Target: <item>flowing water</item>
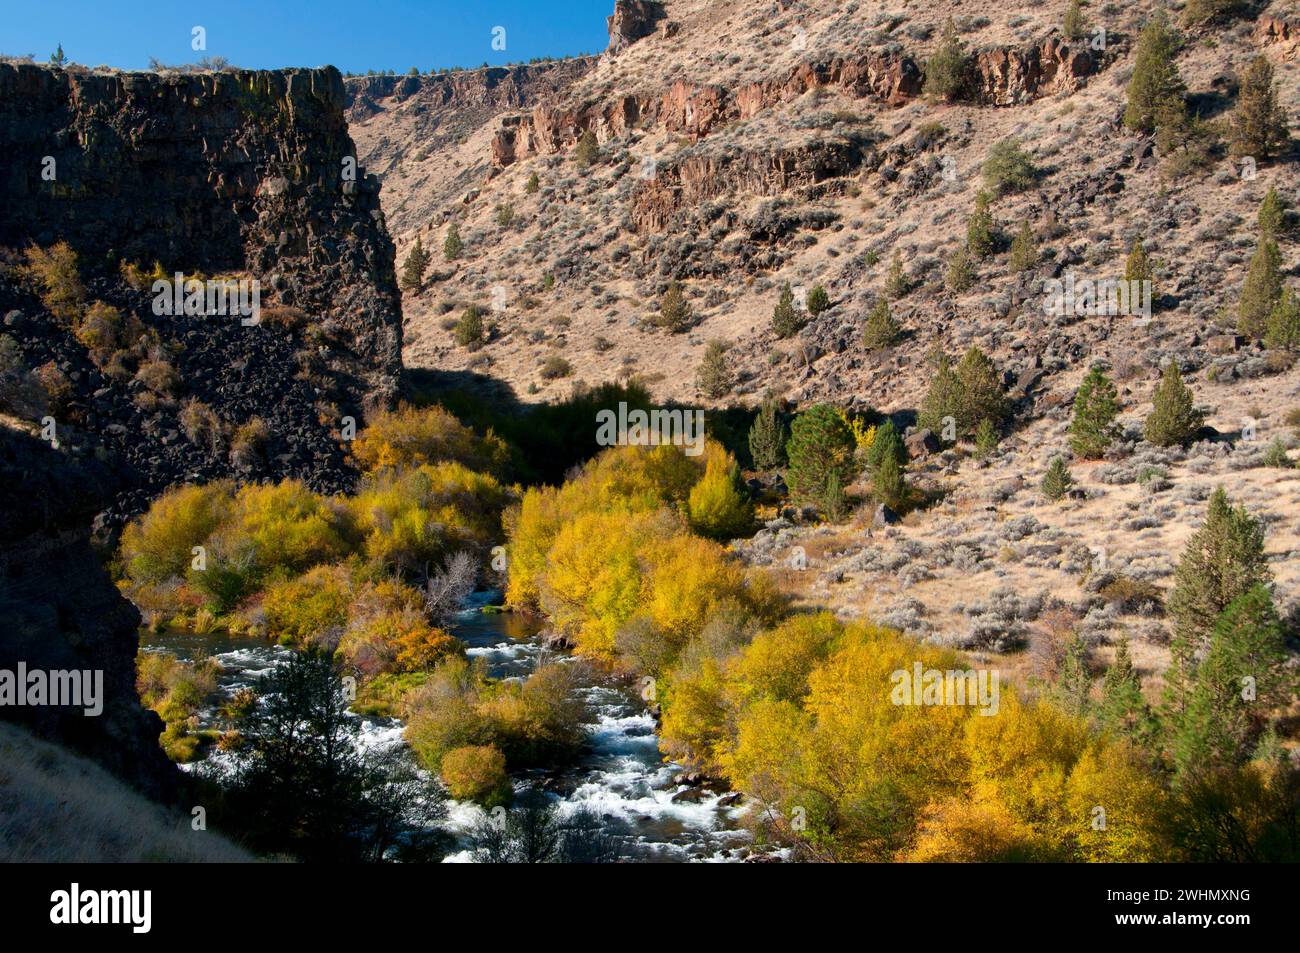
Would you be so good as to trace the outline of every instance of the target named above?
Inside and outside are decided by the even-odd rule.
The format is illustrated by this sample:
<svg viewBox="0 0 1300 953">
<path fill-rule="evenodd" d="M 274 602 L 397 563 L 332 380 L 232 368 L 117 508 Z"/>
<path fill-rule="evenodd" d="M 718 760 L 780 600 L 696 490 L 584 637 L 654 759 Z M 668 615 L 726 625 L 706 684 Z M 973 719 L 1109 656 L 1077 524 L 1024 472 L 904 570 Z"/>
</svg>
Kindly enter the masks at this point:
<svg viewBox="0 0 1300 953">
<path fill-rule="evenodd" d="M 619 838 L 629 858 L 646 861 L 724 861 L 741 859 L 748 852 L 750 840 L 739 824 L 744 808 L 723 806 L 720 795 L 674 783 L 682 766 L 661 761 L 653 716 L 629 686 L 593 668 L 584 667 L 590 674 L 581 690 L 591 721 L 589 743 L 579 761 L 550 771 L 537 771 L 515 777 L 516 791 L 538 786 L 557 802 L 563 815 L 585 809 L 600 819 L 604 831 Z M 204 727 L 217 723 L 217 707 L 242 687 L 251 687 L 259 677 L 287 658 L 292 650 L 263 641 L 225 635 L 170 631 L 140 635 L 144 650 L 167 652 L 187 662 L 206 654 L 221 664 L 218 697 L 198 715 Z M 495 678 L 525 678 L 547 656 L 562 663 L 572 663 L 574 657 L 545 648 L 535 629 L 517 615 L 480 611 L 500 593 L 477 593 L 451 630 L 466 644 L 470 658 L 482 658 Z M 445 825 L 456 837 L 459 845 L 448 861 L 470 861 L 466 835 L 484 814 L 476 805 L 449 800 Z M 400 720 L 361 715 L 360 743 L 367 748 L 404 744 Z"/>
</svg>

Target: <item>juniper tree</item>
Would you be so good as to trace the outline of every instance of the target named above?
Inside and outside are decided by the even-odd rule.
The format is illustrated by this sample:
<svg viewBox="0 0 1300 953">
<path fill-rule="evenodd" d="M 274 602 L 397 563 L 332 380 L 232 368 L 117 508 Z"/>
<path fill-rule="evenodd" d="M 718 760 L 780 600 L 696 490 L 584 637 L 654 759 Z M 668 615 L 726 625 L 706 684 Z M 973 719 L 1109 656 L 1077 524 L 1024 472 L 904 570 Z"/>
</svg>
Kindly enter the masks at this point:
<svg viewBox="0 0 1300 953">
<path fill-rule="evenodd" d="M 956 416 L 959 432 L 966 434 L 973 432 L 980 421 L 986 419 L 995 424 L 1000 424 L 1009 416 L 1010 408 L 1002 387 L 1001 378 L 989 357 L 978 346 L 972 346 L 957 364 L 955 372 L 959 385 L 959 393 Z"/>
<path fill-rule="evenodd" d="M 1238 330 L 1241 334 L 1254 338 L 1262 337 L 1267 328 L 1269 320 L 1282 292 L 1281 255 L 1277 243 L 1272 238 L 1262 237 L 1250 262 L 1239 303 Z"/>
<path fill-rule="evenodd" d="M 1036 237 L 1027 220 L 1022 222 L 1021 227 L 1011 244 L 1009 254 L 1009 264 L 1013 273 L 1021 273 L 1032 269 L 1038 264 L 1039 254 Z"/>
<path fill-rule="evenodd" d="M 784 460 L 784 450 L 787 438 L 787 431 L 778 411 L 778 401 L 770 391 L 765 396 L 749 432 L 748 442 L 754 467 L 760 470 L 771 470 L 780 466 Z"/>
<path fill-rule="evenodd" d="M 918 416 L 918 424 L 940 435 L 943 440 L 956 439 L 958 403 L 961 396 L 961 383 L 947 356 L 940 354 L 934 376 Z M 953 430 L 951 438 L 946 434 L 945 418 L 952 419 Z"/>
<path fill-rule="evenodd" d="M 976 454 L 981 459 L 989 456 L 998 446 L 999 438 L 997 429 L 990 420 L 986 418 L 981 420 L 976 430 L 975 437 Z"/>
<path fill-rule="evenodd" d="M 422 288 L 424 276 L 430 262 L 430 257 L 423 247 L 421 239 L 418 235 L 415 242 L 404 263 L 401 278 L 401 286 L 403 290 L 413 290 L 417 291 Z"/>
<path fill-rule="evenodd" d="M 454 260 L 459 257 L 463 249 L 463 243 L 459 231 L 457 222 L 451 222 L 448 228 L 444 242 L 443 249 L 445 258 L 449 261 Z"/>
<path fill-rule="evenodd" d="M 1071 715 L 1082 718 L 1089 711 L 1092 680 L 1088 670 L 1087 645 L 1076 632 L 1065 646 L 1065 654 L 1052 693 L 1058 706 Z"/>
<path fill-rule="evenodd" d="M 804 319 L 794 302 L 794 294 L 788 282 L 783 285 L 779 299 L 772 316 L 772 328 L 777 337 L 783 339 L 794 336 L 804 326 Z"/>
<path fill-rule="evenodd" d="M 1243 13 L 1248 7 L 1244 0 L 1188 0 L 1183 12 L 1184 23 L 1189 26 L 1198 27 L 1218 22 L 1225 22 Z"/>
<path fill-rule="evenodd" d="M 838 522 L 843 519 L 847 509 L 847 499 L 843 489 L 839 472 L 832 472 L 827 479 L 826 487 L 821 500 L 820 507 L 826 518 L 832 522 Z"/>
<path fill-rule="evenodd" d="M 1270 316 L 1264 340 L 1267 348 L 1294 352 L 1300 350 L 1300 301 L 1292 288 L 1286 287 L 1282 292 Z"/>
<path fill-rule="evenodd" d="M 865 463 L 870 471 L 875 472 L 887 457 L 893 457 L 900 466 L 907 464 L 907 451 L 901 436 L 892 421 L 887 419 L 877 430 L 870 446 L 866 453 Z"/>
<path fill-rule="evenodd" d="M 674 281 L 669 283 L 661 299 L 659 313 L 654 323 L 672 333 L 679 333 L 688 329 L 691 325 L 693 318 L 692 308 L 686 300 L 679 282 Z"/>
<path fill-rule="evenodd" d="M 1277 155 L 1282 151 L 1289 139 L 1289 130 L 1285 112 L 1279 104 L 1274 86 L 1273 67 L 1267 58 L 1261 55 L 1251 61 L 1241 85 L 1237 106 L 1232 117 L 1230 150 L 1234 155 L 1255 157 L 1261 159 Z"/>
<path fill-rule="evenodd" d="M 908 490 L 902 467 L 894 455 L 888 454 L 882 458 L 879 466 L 874 472 L 872 481 L 873 495 L 877 501 L 896 511 L 903 510 L 907 499 Z"/>
<path fill-rule="evenodd" d="M 945 279 L 945 285 L 951 292 L 958 294 L 968 290 L 974 283 L 976 277 L 970 253 L 964 245 L 954 250 L 949 260 L 949 264 Z"/>
<path fill-rule="evenodd" d="M 1144 748 L 1153 742 L 1158 725 L 1141 689 L 1141 680 L 1132 663 L 1128 638 L 1119 640 L 1115 657 L 1103 677 L 1100 701 L 1096 713 L 1097 721 L 1103 730 L 1129 738 Z"/>
<path fill-rule="evenodd" d="M 1045 497 L 1050 501 L 1055 502 L 1061 500 L 1073 485 L 1073 479 L 1062 458 L 1058 456 L 1053 458 L 1041 482 L 1040 487 Z"/>
<path fill-rule="evenodd" d="M 1030 156 L 1023 149 L 1017 139 L 1005 138 L 997 142 L 991 147 L 981 170 L 985 185 L 995 194 L 1005 194 L 1023 191 L 1033 186 L 1038 174 Z"/>
<path fill-rule="evenodd" d="M 892 300 L 904 296 L 911 290 L 912 284 L 906 273 L 899 253 L 895 251 L 885 283 L 885 293 Z"/>
<path fill-rule="evenodd" d="M 807 299 L 807 310 L 810 315 L 816 316 L 830 307 L 830 299 L 828 294 L 822 285 L 817 285 L 808 292 Z"/>
<path fill-rule="evenodd" d="M 1162 12 L 1158 12 L 1145 26 L 1138 40 L 1135 66 L 1128 88 L 1128 101 L 1123 120 L 1125 127 L 1144 133 L 1155 132 L 1159 122 L 1167 122 L 1172 118 L 1183 114 L 1185 110 L 1183 98 L 1186 88 L 1174 60 L 1180 42 Z"/>
<path fill-rule="evenodd" d="M 901 338 L 901 329 L 892 314 L 888 299 L 882 296 L 877 301 L 868 316 L 863 334 L 863 346 L 870 351 L 892 346 Z"/>
<path fill-rule="evenodd" d="M 1099 368 L 1094 367 L 1087 374 L 1076 392 L 1070 429 L 1070 445 L 1075 454 L 1084 460 L 1100 458 L 1116 437 L 1118 429 L 1115 420 L 1119 410 L 1116 387 Z"/>
<path fill-rule="evenodd" d="M 1068 39 L 1072 41 L 1080 40 L 1087 35 L 1089 26 L 1082 9 L 1082 0 L 1071 0 L 1063 19 L 1062 28 L 1062 34 Z"/>
<path fill-rule="evenodd" d="M 1285 217 L 1285 207 L 1275 188 L 1270 188 L 1261 204 L 1258 214 L 1257 221 L 1260 239 L 1277 239 L 1283 228 Z"/>
<path fill-rule="evenodd" d="M 538 192 L 540 187 L 539 177 L 537 172 L 532 172 L 525 184 L 525 194 L 534 194 Z"/>
<path fill-rule="evenodd" d="M 697 385 L 703 394 L 710 399 L 719 399 L 731 391 L 736 382 L 726 357 L 726 343 L 717 339 L 709 342 L 697 372 Z"/>
<path fill-rule="evenodd" d="M 1273 708 L 1291 702 L 1294 680 L 1286 668 L 1287 653 L 1283 628 L 1266 587 L 1256 584 L 1232 601 L 1216 619 L 1204 658 L 1195 665 L 1184 708 L 1173 715 L 1171 747 L 1176 768 L 1181 776 L 1241 765 L 1251 759 Z"/>
<path fill-rule="evenodd" d="M 981 191 L 976 198 L 975 209 L 968 223 L 966 247 L 970 255 L 975 259 L 983 258 L 992 252 L 995 244 L 994 224 L 991 212 L 989 211 L 990 197 L 988 193 Z"/>
<path fill-rule="evenodd" d="M 924 92 L 930 97 L 951 101 L 960 96 L 967 86 L 970 65 L 968 56 L 953 21 L 950 17 L 946 22 L 938 45 L 935 51 L 927 60 L 924 67 Z"/>
<path fill-rule="evenodd" d="M 481 311 L 476 305 L 469 305 L 463 312 L 455 328 L 455 339 L 459 345 L 469 350 L 476 350 L 482 345 L 485 335 L 485 329 Z"/>
<path fill-rule="evenodd" d="M 1153 267 L 1141 240 L 1135 240 L 1126 261 L 1124 278 L 1125 282 L 1154 282 L 1154 274 Z M 1154 298 L 1154 287 L 1152 293 Z"/>
<path fill-rule="evenodd" d="M 1202 649 L 1218 617 L 1229 604 L 1255 585 L 1267 584 L 1272 577 L 1264 554 L 1263 527 L 1241 506 L 1232 506 L 1223 488 L 1219 486 L 1210 498 L 1204 522 L 1187 543 L 1175 571 L 1174 584 L 1165 605 L 1174 623 L 1176 637 L 1190 653 L 1195 653 Z"/>
<path fill-rule="evenodd" d="M 1194 407 L 1192 391 L 1184 384 L 1176 361 L 1170 361 L 1154 394 L 1153 407 L 1144 424 L 1144 438 L 1151 444 L 1164 447 L 1189 444 L 1203 423 L 1203 415 Z"/>
</svg>

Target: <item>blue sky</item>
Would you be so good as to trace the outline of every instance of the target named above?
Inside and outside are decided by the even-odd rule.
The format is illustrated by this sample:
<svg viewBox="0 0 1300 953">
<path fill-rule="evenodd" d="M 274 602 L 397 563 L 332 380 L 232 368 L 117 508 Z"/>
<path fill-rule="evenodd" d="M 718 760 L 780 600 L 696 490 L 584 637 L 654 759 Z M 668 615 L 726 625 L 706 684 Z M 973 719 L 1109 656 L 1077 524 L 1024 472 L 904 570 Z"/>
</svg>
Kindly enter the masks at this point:
<svg viewBox="0 0 1300 953">
<path fill-rule="evenodd" d="M 200 4 L 170 0 L 25 0 L 6 3 L 0 22 L 0 55 L 32 55 L 43 62 L 60 42 L 70 60 L 90 66 L 107 65 L 125 69 L 146 69 L 151 56 L 167 63 L 190 63 L 205 55 L 226 57 L 233 65 L 249 68 L 334 65 L 344 71 L 427 69 L 525 61 L 535 57 L 601 52 L 608 41 L 604 18 L 613 10 L 613 0 L 264 0 L 209 0 Z M 192 27 L 206 29 L 206 52 L 191 50 Z M 505 51 L 492 49 L 493 27 L 505 27 Z"/>
</svg>

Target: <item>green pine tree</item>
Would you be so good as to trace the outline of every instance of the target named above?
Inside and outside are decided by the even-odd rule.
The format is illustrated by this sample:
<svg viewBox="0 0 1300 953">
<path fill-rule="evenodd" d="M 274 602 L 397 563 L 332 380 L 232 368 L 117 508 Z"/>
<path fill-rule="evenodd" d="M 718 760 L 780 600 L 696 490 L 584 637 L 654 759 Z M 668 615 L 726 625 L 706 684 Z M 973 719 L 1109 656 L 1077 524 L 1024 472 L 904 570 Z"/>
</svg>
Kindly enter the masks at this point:
<svg viewBox="0 0 1300 953">
<path fill-rule="evenodd" d="M 1149 747 L 1155 739 L 1157 722 L 1142 692 L 1141 680 L 1132 663 L 1128 638 L 1123 638 L 1118 644 L 1115 657 L 1103 678 L 1100 702 L 1097 711 L 1097 720 L 1103 730 L 1128 738 L 1144 748 Z"/>
<path fill-rule="evenodd" d="M 988 419 L 984 417 L 976 428 L 975 438 L 976 456 L 981 459 L 986 458 L 996 450 L 999 442 L 999 435 L 996 426 Z"/>
<path fill-rule="evenodd" d="M 888 299 L 882 296 L 878 299 L 868 316 L 863 335 L 863 345 L 868 350 L 876 350 L 889 347 L 898 342 L 902 335 L 901 329 L 892 314 Z"/>
<path fill-rule="evenodd" d="M 976 273 L 967 247 L 963 245 L 954 250 L 949 259 L 948 269 L 945 278 L 945 285 L 953 294 L 960 294 L 971 288 L 975 281 Z"/>
<path fill-rule="evenodd" d="M 1285 112 L 1278 102 L 1272 65 L 1266 57 L 1259 55 L 1251 61 L 1241 85 L 1237 106 L 1232 117 L 1230 151 L 1236 156 L 1251 156 L 1262 159 L 1278 155 L 1285 148 L 1290 136 Z"/>
<path fill-rule="evenodd" d="M 912 287 L 912 283 L 904 268 L 900 254 L 895 251 L 885 283 L 885 294 L 890 300 L 895 300 L 908 294 Z"/>
<path fill-rule="evenodd" d="M 959 404 L 962 397 L 962 384 L 946 355 L 940 355 L 936 370 L 918 417 L 919 426 L 931 430 L 943 440 L 958 439 L 961 435 L 958 425 Z M 946 432 L 945 422 L 950 417 L 952 422 L 951 438 Z"/>
<path fill-rule="evenodd" d="M 404 263 L 401 278 L 401 286 L 403 290 L 419 291 L 422 287 L 424 276 L 430 262 L 430 257 L 423 247 L 421 239 L 418 235 L 416 240 Z"/>
<path fill-rule="evenodd" d="M 1154 394 L 1153 407 L 1144 424 L 1144 437 L 1151 444 L 1164 447 L 1189 444 L 1203 424 L 1203 415 L 1194 407 L 1192 391 L 1184 384 L 1176 361 L 1170 361 Z"/>
<path fill-rule="evenodd" d="M 735 378 L 726 356 L 726 342 L 719 340 L 709 341 L 697 372 L 697 386 L 706 397 L 716 400 L 731 392 L 735 384 Z"/>
<path fill-rule="evenodd" d="M 885 455 L 872 477 L 873 499 L 898 513 L 905 509 L 909 492 L 902 466 L 894 455 Z"/>
<path fill-rule="evenodd" d="M 1282 292 L 1270 316 L 1264 340 L 1267 348 L 1293 352 L 1300 351 L 1300 301 L 1292 288 L 1286 287 Z"/>
<path fill-rule="evenodd" d="M 682 333 L 693 324 L 693 310 L 685 298 L 683 290 L 678 282 L 672 281 L 668 285 L 661 299 L 659 313 L 653 324 L 672 333 Z"/>
<path fill-rule="evenodd" d="M 749 446 L 754 467 L 760 471 L 772 470 L 782 465 L 784 461 L 784 450 L 787 438 L 786 427 L 779 413 L 778 402 L 774 395 L 769 391 L 765 397 L 749 433 Z"/>
<path fill-rule="evenodd" d="M 1102 457 L 1117 435 L 1119 427 L 1114 423 L 1119 411 L 1116 386 L 1099 368 L 1093 367 L 1085 377 L 1076 393 L 1073 408 L 1074 412 L 1070 428 L 1070 445 L 1075 454 L 1082 459 L 1096 459 Z"/>
<path fill-rule="evenodd" d="M 1088 34 L 1089 26 L 1082 9 L 1082 0 L 1071 0 L 1063 19 L 1062 32 L 1067 39 L 1074 41 L 1082 39 Z"/>
<path fill-rule="evenodd" d="M 481 311 L 477 306 L 471 305 L 463 311 L 454 331 L 457 344 L 471 351 L 476 350 L 483 345 L 485 337 L 485 328 Z"/>
<path fill-rule="evenodd" d="M 597 139 L 592 129 L 587 129 L 580 135 L 575 148 L 575 160 L 580 168 L 587 168 L 596 163 L 600 158 L 601 153 Z"/>
<path fill-rule="evenodd" d="M 924 93 L 933 98 L 949 101 L 956 100 L 965 90 L 969 82 L 970 61 L 953 21 L 950 17 L 945 24 L 940 41 L 935 51 L 927 60 L 924 67 Z"/>
<path fill-rule="evenodd" d="M 538 173 L 534 171 L 530 175 L 525 185 L 525 194 L 534 194 L 538 192 L 540 187 L 540 183 Z"/>
<path fill-rule="evenodd" d="M 1262 337 L 1267 328 L 1269 319 L 1282 293 L 1281 255 L 1277 242 L 1269 238 L 1261 238 L 1250 264 L 1240 299 L 1238 321 L 1238 332 L 1253 339 Z"/>
<path fill-rule="evenodd" d="M 808 313 L 813 316 L 818 315 L 830 307 L 830 298 L 825 288 L 819 284 L 811 289 L 808 293 L 806 301 Z"/>
<path fill-rule="evenodd" d="M 449 224 L 444 242 L 443 249 L 446 260 L 451 261 L 457 259 L 460 255 L 463 249 L 463 242 L 460 236 L 458 225 L 455 221 Z"/>
<path fill-rule="evenodd" d="M 1257 220 L 1260 239 L 1267 239 L 1276 240 L 1282 232 L 1285 218 L 1285 207 L 1275 188 L 1270 188 L 1260 206 Z"/>
<path fill-rule="evenodd" d="M 865 463 L 869 471 L 876 472 L 887 457 L 893 457 L 900 467 L 907 464 L 907 451 L 901 436 L 892 421 L 888 419 L 877 428 L 874 438 L 866 453 Z"/>
<path fill-rule="evenodd" d="M 1010 407 L 1002 387 L 1001 378 L 992 362 L 980 348 L 972 346 L 957 364 L 955 372 L 959 386 L 956 417 L 959 434 L 971 434 L 982 419 L 986 419 L 999 426 L 1009 416 Z"/>
<path fill-rule="evenodd" d="M 1039 252 L 1036 238 L 1032 229 L 1026 219 L 1011 244 L 1009 255 L 1009 265 L 1013 273 L 1020 273 L 1031 270 L 1039 263 Z"/>
<path fill-rule="evenodd" d="M 1045 497 L 1050 501 L 1055 502 L 1063 499 L 1073 484 L 1073 479 L 1068 468 L 1061 457 L 1054 457 L 1041 482 L 1040 487 Z"/>
<path fill-rule="evenodd" d="M 981 259 L 988 256 L 993 251 L 996 241 L 993 218 L 989 206 L 991 199 L 988 193 L 981 191 L 976 198 L 975 210 L 968 222 L 966 248 L 972 258 Z"/>
<path fill-rule="evenodd" d="M 1136 239 L 1126 260 L 1124 278 L 1126 282 L 1154 282 L 1154 272 L 1152 264 L 1141 241 Z M 1151 297 L 1155 297 L 1155 293 L 1153 288 Z"/>
<path fill-rule="evenodd" d="M 1146 25 L 1138 40 L 1135 66 L 1128 88 L 1128 101 L 1123 121 L 1127 128 L 1146 133 L 1155 132 L 1159 122 L 1165 122 L 1185 112 L 1184 99 L 1186 88 L 1174 59 L 1181 43 L 1162 12 L 1158 12 Z"/>
<path fill-rule="evenodd" d="M 816 505 L 823 504 L 831 475 L 836 474 L 841 486 L 849 485 L 854 475 L 853 456 L 857 444 L 850 426 L 835 408 L 827 404 L 817 404 L 797 415 L 791 427 L 791 434 L 786 446 L 788 464 L 786 479 L 792 494 L 796 499 Z"/>
<path fill-rule="evenodd" d="M 794 294 L 788 282 L 783 284 L 779 300 L 772 315 L 772 328 L 777 337 L 783 339 L 793 337 L 805 325 L 805 319 L 794 303 Z"/>
<path fill-rule="evenodd" d="M 1092 680 L 1088 670 L 1088 652 L 1086 644 L 1079 635 L 1075 633 L 1066 645 L 1064 657 L 1054 687 L 1053 696 L 1058 706 L 1071 715 L 1082 718 L 1089 713 Z"/>
</svg>

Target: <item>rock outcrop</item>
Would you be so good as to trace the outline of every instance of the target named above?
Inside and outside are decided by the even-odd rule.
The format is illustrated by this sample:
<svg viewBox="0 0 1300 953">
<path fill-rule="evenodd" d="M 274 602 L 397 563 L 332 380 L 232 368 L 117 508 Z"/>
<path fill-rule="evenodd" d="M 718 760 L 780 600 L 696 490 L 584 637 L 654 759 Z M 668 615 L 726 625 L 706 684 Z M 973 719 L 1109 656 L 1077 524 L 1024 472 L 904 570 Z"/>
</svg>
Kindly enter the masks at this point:
<svg viewBox="0 0 1300 953">
<path fill-rule="evenodd" d="M 601 143 L 622 136 L 633 126 L 659 126 L 697 140 L 724 124 L 753 117 L 816 89 L 834 87 L 857 97 L 867 97 L 897 107 L 922 94 L 922 60 L 902 51 L 872 51 L 862 55 L 801 63 L 783 75 L 729 89 L 717 85 L 676 82 L 666 90 L 578 104 L 540 103 L 527 114 L 503 117 L 492 143 L 492 160 L 500 167 L 532 155 L 551 155 L 571 147 L 584 132 L 591 129 Z M 1068 43 L 1054 32 L 1038 42 L 1021 47 L 998 47 L 972 56 L 969 101 L 987 106 L 1019 105 L 1046 96 L 1077 89 L 1118 55 L 1118 44 L 1111 43 L 1106 53 L 1093 53 L 1086 45 Z"/>
<path fill-rule="evenodd" d="M 640 39 L 650 35 L 655 31 L 656 23 L 665 16 L 662 4 L 648 0 L 616 0 L 613 14 L 607 18 L 609 41 L 607 52 L 616 53 Z"/>
<path fill-rule="evenodd" d="M 6 212 L 0 222 L 0 246 L 68 241 L 85 260 L 100 262 L 107 257 L 191 273 L 245 272 L 277 291 L 280 302 L 337 325 L 364 369 L 367 389 L 382 397 L 394 393 L 400 365 L 401 328 L 393 249 L 378 200 L 379 182 L 359 168 L 344 116 L 346 98 L 341 75 L 334 68 L 182 74 L 73 72 L 37 66 L 0 64 L 0 150 L 6 157 L 6 172 L 0 182 Z"/>
<path fill-rule="evenodd" d="M 1300 20 L 1288 20 L 1279 16 L 1265 15 L 1257 19 L 1254 36 L 1260 45 L 1274 50 L 1281 59 L 1288 60 L 1300 56 Z"/>
<path fill-rule="evenodd" d="M 155 799 L 170 799 L 180 790 L 182 778 L 157 743 L 163 724 L 158 715 L 142 707 L 134 686 L 139 614 L 112 583 L 89 542 L 91 521 L 115 486 L 112 476 L 92 458 L 76 461 L 25 434 L 0 425 L 0 569 L 0 669 L 15 673 L 22 662 L 29 671 L 93 671 L 103 673 L 103 712 L 89 717 L 81 708 L 1 705 L 0 718 L 24 724 L 43 736 L 80 751 Z"/>
</svg>

